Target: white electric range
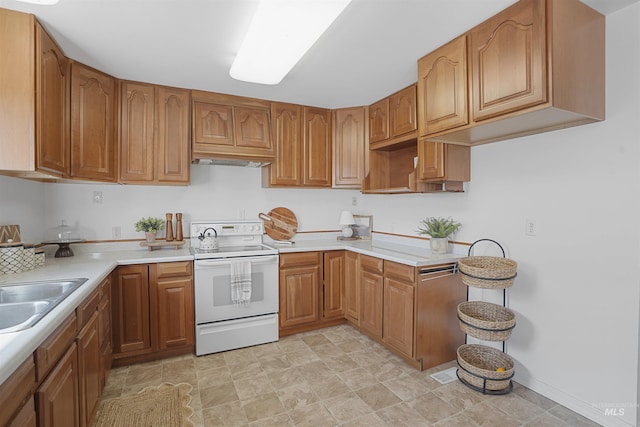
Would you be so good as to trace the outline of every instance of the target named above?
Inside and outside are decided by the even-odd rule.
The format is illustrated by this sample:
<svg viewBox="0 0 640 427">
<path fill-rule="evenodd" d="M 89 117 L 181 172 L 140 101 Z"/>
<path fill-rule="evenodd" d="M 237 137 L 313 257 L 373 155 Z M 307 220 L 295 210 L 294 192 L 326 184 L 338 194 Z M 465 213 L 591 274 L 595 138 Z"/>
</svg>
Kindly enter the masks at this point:
<svg viewBox="0 0 640 427">
<path fill-rule="evenodd" d="M 190 230 L 191 251 L 195 258 L 194 265 L 195 319 L 196 327 L 196 355 L 202 355 L 270 342 L 278 341 L 278 250 L 263 243 L 264 226 L 261 220 L 237 220 L 235 221 L 196 221 L 191 223 Z"/>
</svg>

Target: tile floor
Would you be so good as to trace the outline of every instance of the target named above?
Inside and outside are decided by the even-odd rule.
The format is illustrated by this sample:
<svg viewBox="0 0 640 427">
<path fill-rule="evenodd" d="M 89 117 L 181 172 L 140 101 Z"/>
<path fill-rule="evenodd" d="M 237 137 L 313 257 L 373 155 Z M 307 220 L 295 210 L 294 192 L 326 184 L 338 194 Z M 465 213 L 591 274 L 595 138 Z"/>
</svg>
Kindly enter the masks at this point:
<svg viewBox="0 0 640 427">
<path fill-rule="evenodd" d="M 593 426 L 597 424 L 516 383 L 512 393 L 502 396 L 487 396 L 467 388 L 458 381 L 443 385 L 431 378 L 429 374 L 456 365 L 454 361 L 423 372 L 414 369 L 380 345 L 347 324 L 283 338 L 279 342 L 199 357 L 191 355 L 154 362 L 113 369 L 105 388 L 104 399 L 135 393 L 146 387 L 164 382 L 176 383 L 187 382 L 193 386 L 191 406 L 194 410 L 192 420 L 195 426 L 413 426 Z"/>
</svg>

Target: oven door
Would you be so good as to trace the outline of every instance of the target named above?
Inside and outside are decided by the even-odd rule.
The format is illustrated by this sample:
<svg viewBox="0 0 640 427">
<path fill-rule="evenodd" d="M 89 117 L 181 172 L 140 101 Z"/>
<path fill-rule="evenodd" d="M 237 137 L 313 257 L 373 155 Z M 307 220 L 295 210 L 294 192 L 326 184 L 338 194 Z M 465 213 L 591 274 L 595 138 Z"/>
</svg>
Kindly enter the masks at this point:
<svg viewBox="0 0 640 427">
<path fill-rule="evenodd" d="M 278 313 L 278 255 L 261 256 L 221 259 L 197 259 L 194 264 L 195 300 L 195 316 L 196 324 L 200 324 L 274 313 Z M 231 297 L 231 263 L 240 259 L 251 262 L 251 282 L 252 288 L 250 304 L 233 304 Z"/>
</svg>

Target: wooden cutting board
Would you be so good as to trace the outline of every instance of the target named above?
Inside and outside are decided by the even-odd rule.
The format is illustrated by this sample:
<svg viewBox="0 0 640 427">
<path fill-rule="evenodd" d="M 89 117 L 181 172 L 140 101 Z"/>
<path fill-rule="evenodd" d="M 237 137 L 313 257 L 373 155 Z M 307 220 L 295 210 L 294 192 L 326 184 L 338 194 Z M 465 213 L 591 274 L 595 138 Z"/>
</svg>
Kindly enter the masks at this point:
<svg viewBox="0 0 640 427">
<path fill-rule="evenodd" d="M 273 208 L 268 214 L 261 213 L 258 215 L 264 222 L 265 230 L 268 236 L 275 240 L 289 240 L 296 234 L 298 225 L 297 219 L 294 213 L 289 209 L 282 207 Z"/>
</svg>

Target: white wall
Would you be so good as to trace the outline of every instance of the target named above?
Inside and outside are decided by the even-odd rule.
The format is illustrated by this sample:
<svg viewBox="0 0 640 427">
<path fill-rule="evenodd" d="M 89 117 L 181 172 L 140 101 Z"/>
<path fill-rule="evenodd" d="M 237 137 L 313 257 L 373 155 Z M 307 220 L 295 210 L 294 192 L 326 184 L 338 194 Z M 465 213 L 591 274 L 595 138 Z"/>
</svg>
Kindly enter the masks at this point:
<svg viewBox="0 0 640 427">
<path fill-rule="evenodd" d="M 18 222 L 34 237 L 34 231 L 56 226 L 61 219 L 81 227 L 87 239 L 111 239 L 112 226 L 121 226 L 123 239 L 143 237 L 132 226 L 139 217 L 180 211 L 185 213 L 185 224 L 193 220 L 251 217 L 277 206 L 287 206 L 297 214 L 301 231 L 335 230 L 340 210 L 347 209 L 374 216 L 374 230 L 414 235 L 419 221 L 426 216 L 452 216 L 464 224 L 456 239 L 470 242 L 487 237 L 500 241 L 519 264 L 518 277 L 509 292 L 509 306 L 518 314 L 516 327 L 507 349 L 517 363 L 516 380 L 604 425 L 636 425 L 638 394 L 638 352 L 640 308 L 640 232 L 637 223 L 640 217 L 640 158 L 639 154 L 640 118 L 640 5 L 636 3 L 607 17 L 607 120 L 599 123 L 472 148 L 472 180 L 464 194 L 402 195 L 364 195 L 352 190 L 314 190 L 262 189 L 260 169 L 216 166 L 192 166 L 192 184 L 188 187 L 165 187 L 88 184 L 39 184 L 0 176 L 0 223 Z M 525 235 L 525 219 L 535 219 L 538 231 L 535 237 Z M 604 416 L 605 408 L 624 408 L 624 416 Z M 103 191 L 103 205 L 92 203 L 92 191 Z M 350 206 L 355 195 L 359 206 Z"/>
<path fill-rule="evenodd" d="M 32 242 L 41 241 L 44 220 L 45 216 L 44 203 L 44 193 L 45 189 L 44 184 L 10 177 L 0 176 L 0 225 L 10 225 L 17 224 L 21 226 L 21 237 L 24 242 Z"/>
</svg>

